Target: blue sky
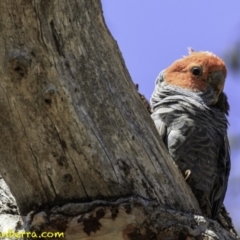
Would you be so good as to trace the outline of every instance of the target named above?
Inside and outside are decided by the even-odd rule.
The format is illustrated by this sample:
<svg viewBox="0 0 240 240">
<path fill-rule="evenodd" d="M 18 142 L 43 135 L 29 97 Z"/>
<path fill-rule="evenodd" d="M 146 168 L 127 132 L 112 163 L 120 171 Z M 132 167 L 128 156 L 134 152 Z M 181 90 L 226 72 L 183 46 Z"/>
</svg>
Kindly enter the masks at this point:
<svg viewBox="0 0 240 240">
<path fill-rule="evenodd" d="M 139 84 L 141 92 L 149 99 L 153 91 L 155 79 L 160 71 L 167 67 L 174 61 L 187 54 L 187 47 L 191 47 L 196 50 L 205 50 L 210 51 L 223 58 L 225 53 L 240 37 L 240 0 L 223 1 L 211 0 L 212 1 L 168 0 L 164 1 L 154 0 L 149 1 L 143 0 L 102 0 L 103 11 L 106 22 L 113 36 L 118 43 L 133 81 Z M 233 148 L 232 155 L 232 169 L 229 186 L 225 202 L 226 206 L 232 217 L 236 228 L 240 229 L 240 186 L 240 167 L 237 160 L 240 160 L 240 152 Z M 240 76 L 234 75 L 229 70 L 225 90 L 229 99 L 231 110 L 229 120 L 230 124 L 229 133 L 232 135 L 240 134 Z"/>
</svg>

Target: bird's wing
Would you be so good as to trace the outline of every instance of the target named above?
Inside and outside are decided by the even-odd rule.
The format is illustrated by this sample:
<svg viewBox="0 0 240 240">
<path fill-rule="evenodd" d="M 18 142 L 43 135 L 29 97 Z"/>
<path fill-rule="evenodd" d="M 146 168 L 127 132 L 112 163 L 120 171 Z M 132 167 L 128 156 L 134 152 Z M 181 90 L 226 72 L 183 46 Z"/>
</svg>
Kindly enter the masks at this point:
<svg viewBox="0 0 240 240">
<path fill-rule="evenodd" d="M 213 204 L 212 209 L 212 218 L 215 218 L 219 212 L 222 206 L 225 196 L 227 188 L 229 175 L 231 166 L 230 157 L 230 149 L 228 139 L 226 134 L 223 138 L 223 143 L 220 149 L 219 150 L 218 162 L 219 176 L 219 181 L 215 184 L 212 196 L 212 200 Z"/>
<path fill-rule="evenodd" d="M 179 99 L 175 97 L 170 97 L 165 101 L 164 99 L 159 105 L 154 111 L 154 112 L 151 116 L 162 139 L 164 143 L 168 149 L 171 156 L 176 160 L 179 151 L 186 143 L 192 137 L 190 137 L 195 128 L 195 124 L 193 120 L 189 118 L 187 114 L 183 113 L 185 112 L 184 108 L 188 106 L 188 110 L 190 109 L 190 105 L 185 107 L 184 98 Z"/>
</svg>

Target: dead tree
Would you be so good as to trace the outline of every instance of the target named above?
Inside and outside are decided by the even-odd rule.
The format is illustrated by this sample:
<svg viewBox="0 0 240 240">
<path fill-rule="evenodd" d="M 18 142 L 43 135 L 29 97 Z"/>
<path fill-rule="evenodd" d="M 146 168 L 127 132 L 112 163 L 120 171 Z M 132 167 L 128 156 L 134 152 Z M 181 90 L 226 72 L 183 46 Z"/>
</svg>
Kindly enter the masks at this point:
<svg viewBox="0 0 240 240">
<path fill-rule="evenodd" d="M 64 231 L 66 239 L 129 239 L 237 239 L 234 234 L 223 229 L 217 222 L 202 217 L 197 201 L 164 147 L 152 121 L 140 98 L 128 72 L 116 42 L 111 35 L 104 21 L 99 0 L 71 0 L 67 1 L 51 0 L 20 0 L 10 1 L 2 0 L 0 4 L 0 112 L 0 171 L 16 200 L 20 214 L 24 220 L 26 229 L 37 232 L 48 231 Z"/>
</svg>

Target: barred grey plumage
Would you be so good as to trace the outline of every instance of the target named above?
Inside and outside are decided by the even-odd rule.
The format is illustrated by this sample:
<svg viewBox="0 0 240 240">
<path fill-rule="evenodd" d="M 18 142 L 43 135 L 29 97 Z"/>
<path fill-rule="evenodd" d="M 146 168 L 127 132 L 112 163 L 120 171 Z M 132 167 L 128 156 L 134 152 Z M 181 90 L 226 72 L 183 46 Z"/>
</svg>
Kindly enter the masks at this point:
<svg viewBox="0 0 240 240">
<path fill-rule="evenodd" d="M 227 135 L 228 122 L 226 116 L 228 112 L 228 106 L 225 94 L 223 93 L 220 94 L 219 101 L 226 101 L 212 105 L 214 99 L 216 99 L 215 93 L 211 87 L 207 87 L 205 91 L 193 91 L 169 84 L 164 79 L 164 71 L 159 74 L 156 82 L 155 89 L 151 98 L 151 103 L 153 110 L 152 118 L 154 121 L 157 129 L 161 136 L 173 159 L 177 164 L 183 174 L 189 169 L 191 173 L 187 181 L 196 197 L 202 210 L 205 215 L 214 219 L 217 215 L 223 203 L 227 187 L 230 166 L 229 145 Z"/>
</svg>

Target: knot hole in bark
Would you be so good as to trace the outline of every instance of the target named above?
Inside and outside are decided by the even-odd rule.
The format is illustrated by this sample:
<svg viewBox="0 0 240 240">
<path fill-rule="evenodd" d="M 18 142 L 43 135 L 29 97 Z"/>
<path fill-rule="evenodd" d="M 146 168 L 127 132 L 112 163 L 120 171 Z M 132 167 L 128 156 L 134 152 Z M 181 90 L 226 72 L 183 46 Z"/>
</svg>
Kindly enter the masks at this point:
<svg viewBox="0 0 240 240">
<path fill-rule="evenodd" d="M 17 80 L 19 81 L 27 77 L 28 71 L 28 70 L 31 66 L 31 58 L 25 53 L 13 53 L 15 54 L 11 54 L 8 61 L 9 65 L 9 72 L 13 80 Z"/>
<path fill-rule="evenodd" d="M 63 181 L 66 183 L 72 182 L 73 180 L 72 176 L 70 175 L 72 174 L 65 174 L 63 177 Z"/>
<path fill-rule="evenodd" d="M 119 169 L 123 171 L 123 172 L 127 177 L 130 173 L 130 167 L 126 162 L 124 159 L 118 159 L 117 163 L 119 167 Z"/>
<path fill-rule="evenodd" d="M 55 86 L 51 84 L 52 85 L 50 85 L 44 90 L 43 95 L 44 102 L 48 105 L 51 105 L 54 97 L 57 91 L 56 87 Z"/>
</svg>

